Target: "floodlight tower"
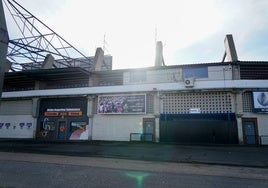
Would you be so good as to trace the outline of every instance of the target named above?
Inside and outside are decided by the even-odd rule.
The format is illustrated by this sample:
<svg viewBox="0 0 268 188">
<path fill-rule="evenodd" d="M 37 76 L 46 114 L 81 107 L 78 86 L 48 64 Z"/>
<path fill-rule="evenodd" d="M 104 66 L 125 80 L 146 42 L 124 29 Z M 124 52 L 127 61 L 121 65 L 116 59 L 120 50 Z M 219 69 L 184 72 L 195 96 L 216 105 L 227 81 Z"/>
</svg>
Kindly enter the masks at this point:
<svg viewBox="0 0 268 188">
<path fill-rule="evenodd" d="M 7 63 L 7 59 L 6 58 L 8 45 L 9 39 L 8 34 L 5 17 L 2 1 L 3 0 L 0 0 L 0 100 L 1 102 L 2 93 L 4 78 L 5 68 Z"/>
</svg>

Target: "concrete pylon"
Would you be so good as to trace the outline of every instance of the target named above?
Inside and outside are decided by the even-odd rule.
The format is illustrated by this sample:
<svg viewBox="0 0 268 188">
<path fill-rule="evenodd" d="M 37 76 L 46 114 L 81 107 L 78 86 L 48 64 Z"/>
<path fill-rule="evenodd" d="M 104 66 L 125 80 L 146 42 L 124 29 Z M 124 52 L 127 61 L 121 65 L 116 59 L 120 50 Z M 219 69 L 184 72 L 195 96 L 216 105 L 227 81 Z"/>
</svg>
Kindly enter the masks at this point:
<svg viewBox="0 0 268 188">
<path fill-rule="evenodd" d="M 42 69 L 51 69 L 53 66 L 54 62 L 54 58 L 51 54 L 47 54 L 44 61 L 42 65 Z"/>
<path fill-rule="evenodd" d="M 227 56 L 227 60 L 231 62 L 239 61 L 238 60 L 237 54 L 233 38 L 231 34 L 227 34 L 224 40 L 225 48 L 225 55 Z"/>
<path fill-rule="evenodd" d="M 93 62 L 94 64 L 94 70 L 97 71 L 101 71 L 101 68 L 103 64 L 104 60 L 104 50 L 103 52 L 102 47 L 101 49 L 100 47 L 96 49 L 96 51 Z"/>
<path fill-rule="evenodd" d="M 4 78 L 4 74 L 7 68 L 8 63 L 6 59 L 7 52 L 9 40 L 9 38 L 6 23 L 4 11 L 3 7 L 2 0 L 0 0 L 0 101 L 1 99 L 3 86 Z"/>
<path fill-rule="evenodd" d="M 156 50 L 155 61 L 155 65 L 156 67 L 164 65 L 163 50 L 163 45 L 161 41 L 157 41 L 156 44 Z"/>
</svg>

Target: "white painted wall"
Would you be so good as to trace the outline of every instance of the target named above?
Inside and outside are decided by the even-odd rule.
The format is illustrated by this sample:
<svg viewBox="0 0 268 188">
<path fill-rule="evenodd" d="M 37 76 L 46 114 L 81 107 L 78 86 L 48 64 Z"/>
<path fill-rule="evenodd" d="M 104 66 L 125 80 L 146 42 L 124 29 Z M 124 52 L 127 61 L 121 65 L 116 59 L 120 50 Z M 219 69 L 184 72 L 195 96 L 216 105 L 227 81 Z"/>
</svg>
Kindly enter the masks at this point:
<svg viewBox="0 0 268 188">
<path fill-rule="evenodd" d="M 146 80 L 142 82 L 137 82 L 131 81 L 131 73 L 134 71 L 124 72 L 124 85 L 138 84 L 142 84 L 159 83 L 170 83 L 175 82 L 182 81 L 182 69 L 177 68 L 175 69 L 168 69 L 150 70 L 144 70 L 145 73 L 146 71 Z"/>
<path fill-rule="evenodd" d="M 126 141 L 130 141 L 130 133 L 142 133 L 143 128 L 142 126 L 142 122 L 144 115 L 95 115 L 93 119 L 92 134 L 92 139 L 95 140 Z"/>
<path fill-rule="evenodd" d="M 1 115 L 0 118 L 0 123 L 4 123 L 4 127 L 3 125 L 1 129 L 0 127 L 0 138 L 34 138 L 36 129 L 36 120 L 30 115 Z M 10 123 L 10 127 L 8 129 L 5 125 L 6 123 Z M 28 123 L 32 123 L 32 126 L 28 128 L 26 125 Z M 24 123 L 25 124 L 21 129 L 20 123 Z"/>
<path fill-rule="evenodd" d="M 257 119 L 258 117 L 257 121 L 258 125 L 259 136 L 265 136 L 267 137 L 262 137 L 262 144 L 264 145 L 268 145 L 268 114 L 257 114 Z"/>
<path fill-rule="evenodd" d="M 209 66 L 208 69 L 208 79 L 203 79 L 206 80 L 231 80 L 232 78 L 232 67 L 227 65 L 228 66 Z"/>
</svg>

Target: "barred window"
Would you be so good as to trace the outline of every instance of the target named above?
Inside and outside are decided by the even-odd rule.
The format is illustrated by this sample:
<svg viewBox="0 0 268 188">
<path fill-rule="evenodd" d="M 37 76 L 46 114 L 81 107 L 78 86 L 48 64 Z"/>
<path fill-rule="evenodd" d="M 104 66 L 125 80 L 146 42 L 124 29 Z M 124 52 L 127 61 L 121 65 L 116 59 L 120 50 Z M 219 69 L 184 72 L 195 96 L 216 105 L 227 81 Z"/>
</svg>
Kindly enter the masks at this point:
<svg viewBox="0 0 268 188">
<path fill-rule="evenodd" d="M 243 112 L 253 112 L 253 107 L 252 109 L 253 104 L 252 97 L 252 92 L 244 92 L 242 95 L 243 108 Z"/>
</svg>

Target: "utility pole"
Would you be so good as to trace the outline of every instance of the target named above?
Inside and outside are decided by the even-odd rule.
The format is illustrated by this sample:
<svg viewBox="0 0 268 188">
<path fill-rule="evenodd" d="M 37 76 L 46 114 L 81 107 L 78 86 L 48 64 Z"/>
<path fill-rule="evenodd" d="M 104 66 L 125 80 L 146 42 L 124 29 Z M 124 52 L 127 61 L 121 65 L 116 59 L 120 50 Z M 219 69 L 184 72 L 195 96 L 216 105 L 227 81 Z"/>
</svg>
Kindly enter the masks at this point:
<svg viewBox="0 0 268 188">
<path fill-rule="evenodd" d="M 9 40 L 8 34 L 5 17 L 3 5 L 2 0 L 0 0 L 0 100 L 1 102 L 3 86 L 4 82 L 4 77 L 6 66 L 7 60 L 6 58 L 8 46 Z"/>
</svg>

